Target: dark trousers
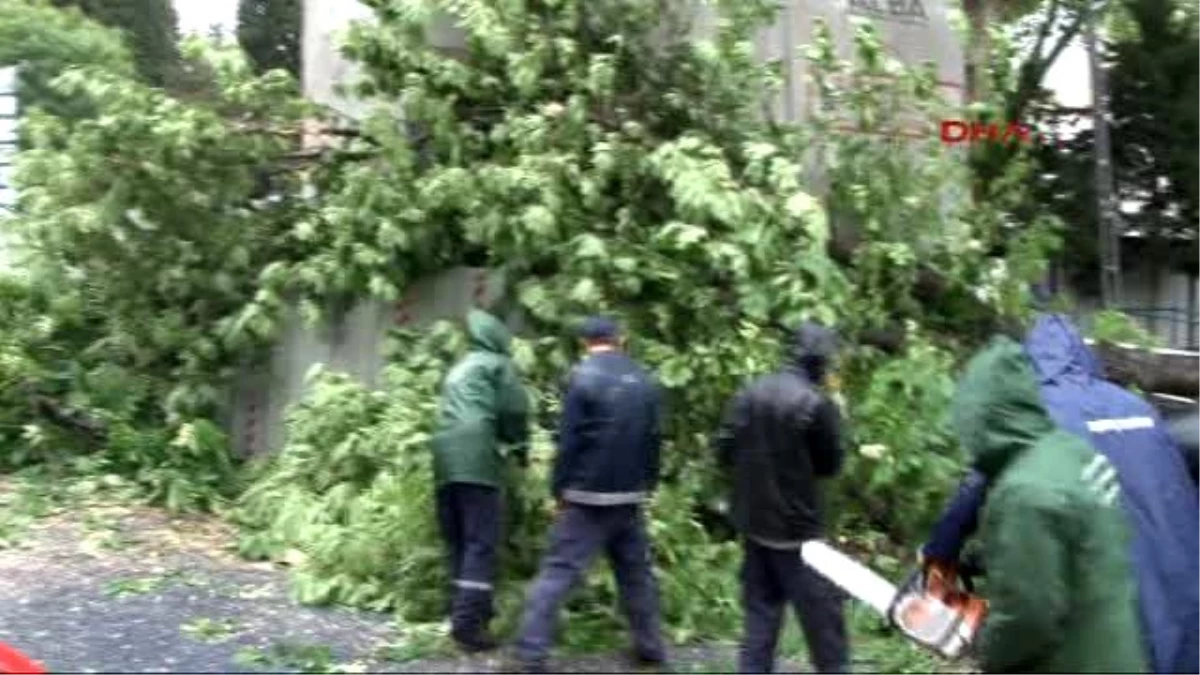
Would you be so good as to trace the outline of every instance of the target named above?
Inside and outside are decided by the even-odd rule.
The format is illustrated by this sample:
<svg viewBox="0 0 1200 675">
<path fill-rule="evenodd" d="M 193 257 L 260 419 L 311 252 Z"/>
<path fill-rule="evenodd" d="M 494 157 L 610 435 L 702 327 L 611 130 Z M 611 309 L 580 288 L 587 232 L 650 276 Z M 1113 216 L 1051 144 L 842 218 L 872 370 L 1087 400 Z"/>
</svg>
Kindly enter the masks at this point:
<svg viewBox="0 0 1200 675">
<path fill-rule="evenodd" d="M 438 489 L 436 499 L 439 525 L 448 548 L 450 573 L 452 583 L 451 618 L 452 631 L 455 636 L 474 637 L 486 629 L 494 614 L 493 604 L 494 586 L 497 567 L 497 547 L 500 539 L 502 502 L 499 490 L 485 485 L 462 483 L 449 483 Z"/>
<path fill-rule="evenodd" d="M 848 637 L 843 612 L 844 596 L 840 590 L 803 563 L 798 550 L 776 550 L 746 539 L 742 572 L 742 587 L 744 611 L 743 638 L 739 658 L 739 671 L 745 673 L 771 673 L 774 668 L 777 643 L 787 604 L 791 604 L 797 614 L 815 669 L 822 673 L 849 673 Z"/>
<path fill-rule="evenodd" d="M 549 548 L 543 559 L 540 570 L 528 593 L 519 637 L 516 648 L 518 658 L 526 663 L 543 664 L 550 650 L 556 627 L 558 610 L 570 592 L 579 582 L 596 556 L 602 551 L 607 555 L 614 573 L 622 607 L 630 626 L 635 651 L 641 658 L 657 661 L 665 660 L 665 648 L 661 634 L 659 600 L 656 580 L 653 575 L 649 542 L 639 505 L 628 505 L 603 507 L 567 504 L 552 527 Z"/>
</svg>

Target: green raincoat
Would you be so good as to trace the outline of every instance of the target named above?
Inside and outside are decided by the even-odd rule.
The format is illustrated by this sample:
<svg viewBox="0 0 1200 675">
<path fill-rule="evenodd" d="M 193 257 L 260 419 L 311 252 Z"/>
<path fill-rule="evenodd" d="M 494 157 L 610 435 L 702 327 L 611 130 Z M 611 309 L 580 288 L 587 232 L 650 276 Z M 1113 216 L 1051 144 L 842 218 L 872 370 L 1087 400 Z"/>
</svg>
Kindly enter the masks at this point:
<svg viewBox="0 0 1200 675">
<path fill-rule="evenodd" d="M 509 351 L 511 336 L 507 328 L 496 318 L 482 311 L 472 310 L 466 319 L 472 350 L 449 371 L 443 384 L 436 431 L 432 440 L 434 476 L 438 486 L 453 482 L 478 484 L 500 487 L 504 468 L 501 444 L 511 444 L 519 461 L 523 463 L 527 457 L 529 400 Z"/>
<path fill-rule="evenodd" d="M 1056 428 L 1043 407 L 1031 365 L 1020 345 L 1007 338 L 998 338 L 970 363 L 959 387 L 954 408 L 955 423 L 962 445 L 992 484 L 982 515 L 980 535 L 987 573 L 986 593 L 991 612 L 980 636 L 979 657 L 984 673 L 1147 672 L 1137 620 L 1133 579 L 1127 556 L 1129 535 L 1121 507 L 1115 472 L 1085 441 Z"/>
</svg>

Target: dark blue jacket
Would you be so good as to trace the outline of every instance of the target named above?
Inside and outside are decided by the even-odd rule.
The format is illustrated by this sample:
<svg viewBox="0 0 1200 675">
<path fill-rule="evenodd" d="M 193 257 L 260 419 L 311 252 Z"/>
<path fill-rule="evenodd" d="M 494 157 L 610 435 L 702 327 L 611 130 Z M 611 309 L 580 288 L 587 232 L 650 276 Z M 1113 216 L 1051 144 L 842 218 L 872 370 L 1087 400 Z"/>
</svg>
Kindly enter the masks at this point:
<svg viewBox="0 0 1200 675">
<path fill-rule="evenodd" d="M 1138 396 L 1104 379 L 1101 364 L 1066 317 L 1042 314 L 1026 339 L 1026 347 L 1040 381 L 1043 400 L 1056 425 L 1089 440 L 1096 450 L 1107 457 L 1117 474 L 1124 505 L 1134 532 L 1131 559 L 1137 579 L 1143 637 L 1152 666 L 1157 673 L 1200 672 L 1200 633 L 1197 629 L 1200 607 L 1200 498 L 1183 459 L 1155 409 Z M 975 527 L 976 512 L 985 499 L 986 483 L 973 473 L 943 514 L 923 552 L 929 557 L 954 559 Z"/>
<path fill-rule="evenodd" d="M 825 536 L 820 481 L 837 475 L 844 459 L 841 437 L 840 409 L 822 389 L 825 373 L 836 354 L 837 336 L 831 329 L 807 321 L 794 332 L 785 369 L 755 379 L 740 390 L 729 403 L 713 442 L 720 466 L 730 475 L 732 487 L 731 520 L 740 533 L 760 544 L 777 549 L 798 549 L 804 541 Z"/>
<path fill-rule="evenodd" d="M 978 527 L 979 513 L 986 500 L 987 479 L 980 471 L 972 470 L 961 484 L 933 528 L 928 542 L 922 549 L 923 556 L 928 559 L 950 563 L 956 563 L 960 561 L 965 543 Z"/>
<path fill-rule="evenodd" d="M 1065 316 L 1041 315 L 1025 343 L 1041 382 L 1043 400 L 1059 427 L 1090 439 L 1095 449 L 1108 458 L 1117 473 L 1124 505 L 1134 532 L 1131 559 L 1137 577 L 1141 620 L 1149 659 L 1156 672 L 1200 672 L 1200 629 L 1200 496 L 1183 459 L 1156 410 L 1142 398 L 1105 380 L 1100 363 Z"/>
<path fill-rule="evenodd" d="M 662 398 L 658 383 L 638 363 L 619 351 L 593 353 L 573 370 L 567 386 L 559 435 L 559 445 L 552 478 L 552 491 L 555 497 L 573 503 L 602 506 L 641 503 L 658 484 L 661 437 Z"/>
</svg>

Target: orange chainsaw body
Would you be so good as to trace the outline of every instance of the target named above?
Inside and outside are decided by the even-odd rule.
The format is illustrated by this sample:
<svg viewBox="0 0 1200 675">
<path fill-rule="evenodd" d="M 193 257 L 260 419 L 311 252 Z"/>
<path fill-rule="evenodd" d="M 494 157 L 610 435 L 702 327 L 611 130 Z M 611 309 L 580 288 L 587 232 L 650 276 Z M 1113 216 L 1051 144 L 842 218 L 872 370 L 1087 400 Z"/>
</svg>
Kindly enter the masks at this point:
<svg viewBox="0 0 1200 675">
<path fill-rule="evenodd" d="M 932 563 L 924 570 L 914 573 L 898 592 L 888 613 L 891 623 L 910 638 L 948 658 L 960 658 L 970 649 L 987 615 L 988 607 L 985 600 L 966 590 L 953 567 Z"/>
</svg>

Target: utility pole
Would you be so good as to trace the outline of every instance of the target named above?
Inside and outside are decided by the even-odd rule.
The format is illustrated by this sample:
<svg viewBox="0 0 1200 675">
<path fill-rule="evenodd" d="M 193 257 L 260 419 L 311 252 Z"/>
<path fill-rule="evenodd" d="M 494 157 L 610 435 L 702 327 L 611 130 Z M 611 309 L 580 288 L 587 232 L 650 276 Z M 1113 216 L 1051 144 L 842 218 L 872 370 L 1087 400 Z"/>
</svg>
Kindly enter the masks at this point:
<svg viewBox="0 0 1200 675">
<path fill-rule="evenodd" d="M 1104 309 L 1119 308 L 1122 300 L 1120 253 L 1121 227 L 1114 193 L 1111 144 L 1109 133 L 1109 95 L 1107 83 L 1107 74 L 1099 53 L 1097 34 L 1097 24 L 1102 15 L 1096 10 L 1102 3 L 1089 0 L 1086 11 L 1086 40 L 1092 76 L 1094 149 L 1095 155 L 1095 189 L 1096 193 L 1102 305 Z"/>
</svg>

